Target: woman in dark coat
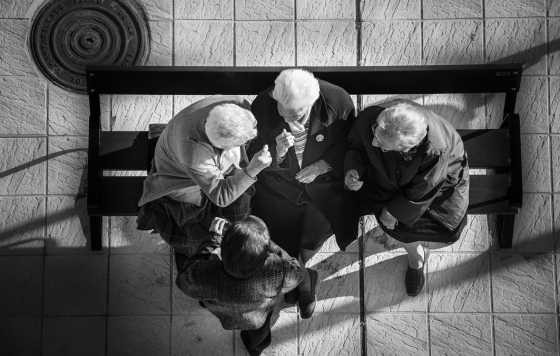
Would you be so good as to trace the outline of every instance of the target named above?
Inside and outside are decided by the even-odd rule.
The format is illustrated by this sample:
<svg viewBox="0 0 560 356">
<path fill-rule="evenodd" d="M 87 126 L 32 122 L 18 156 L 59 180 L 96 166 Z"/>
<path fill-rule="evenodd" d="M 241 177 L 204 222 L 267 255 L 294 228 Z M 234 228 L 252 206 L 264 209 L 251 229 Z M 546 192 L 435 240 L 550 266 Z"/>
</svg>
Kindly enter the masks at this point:
<svg viewBox="0 0 560 356">
<path fill-rule="evenodd" d="M 299 69 L 289 69 L 281 72 L 276 79 L 274 86 L 261 93 L 254 101 L 251 109 L 257 120 L 258 135 L 250 145 L 249 156 L 264 145 L 268 145 L 272 158 L 272 165 L 260 173 L 252 203 L 253 213 L 263 219 L 269 227 L 273 239 L 292 256 L 298 256 L 303 263 L 310 259 L 328 237 L 334 232 L 339 247 L 343 250 L 356 238 L 358 221 L 356 205 L 352 199 L 353 193 L 343 188 L 343 164 L 347 147 L 346 138 L 355 116 L 354 106 L 348 93 L 339 87 L 315 78 L 312 73 Z M 314 270 L 310 279 L 303 282 L 299 290 L 299 302 L 301 317 L 310 317 L 314 307 L 317 274 Z"/>
<path fill-rule="evenodd" d="M 469 176 L 467 158 L 461 137 L 451 124 L 436 114 L 413 102 L 400 100 L 384 107 L 376 106 L 369 107 L 360 113 L 349 135 L 349 148 L 345 160 L 345 183 L 348 189 L 359 192 L 361 213 L 366 214 L 374 213 L 385 233 L 402 243 L 408 253 L 409 265 L 405 279 L 408 294 L 414 296 L 421 292 L 425 279 L 424 272 L 427 255 L 426 242 L 450 244 L 458 240 L 466 222 L 469 192 Z"/>
</svg>

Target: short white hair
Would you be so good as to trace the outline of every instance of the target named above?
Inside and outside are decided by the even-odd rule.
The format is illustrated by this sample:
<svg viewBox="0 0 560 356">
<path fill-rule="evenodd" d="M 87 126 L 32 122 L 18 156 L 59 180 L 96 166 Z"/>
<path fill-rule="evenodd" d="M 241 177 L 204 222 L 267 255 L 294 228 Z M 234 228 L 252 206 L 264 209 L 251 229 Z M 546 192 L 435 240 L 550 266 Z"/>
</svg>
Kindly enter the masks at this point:
<svg viewBox="0 0 560 356">
<path fill-rule="evenodd" d="M 387 108 L 381 112 L 377 119 L 377 129 L 378 135 L 390 142 L 403 145 L 406 148 L 410 148 L 419 144 L 423 139 L 427 132 L 427 111 L 421 106 L 412 102 L 400 102 Z"/>
<path fill-rule="evenodd" d="M 218 105 L 211 109 L 207 118 L 205 125 L 205 131 L 211 143 L 219 148 L 233 147 L 238 146 L 246 142 L 255 137 L 257 133 L 256 126 L 256 119 L 250 111 L 232 103 L 228 103 Z"/>
<path fill-rule="evenodd" d="M 312 73 L 301 69 L 287 69 L 280 72 L 280 73 L 275 80 L 275 85 L 272 94 L 273 98 L 284 106 L 288 106 L 292 103 L 297 103 L 307 106 L 311 106 L 319 97 L 320 92 L 319 83 Z"/>
</svg>

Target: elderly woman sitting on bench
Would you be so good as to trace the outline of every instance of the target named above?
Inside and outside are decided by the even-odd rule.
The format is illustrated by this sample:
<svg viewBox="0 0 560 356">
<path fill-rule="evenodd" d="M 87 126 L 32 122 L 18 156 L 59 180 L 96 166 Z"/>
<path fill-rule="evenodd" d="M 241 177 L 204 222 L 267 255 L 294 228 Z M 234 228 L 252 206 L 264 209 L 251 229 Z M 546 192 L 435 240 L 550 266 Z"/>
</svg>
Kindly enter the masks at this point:
<svg viewBox="0 0 560 356">
<path fill-rule="evenodd" d="M 139 202 L 138 229 L 157 231 L 174 248 L 176 253 L 188 256 L 193 254 L 207 234 L 210 224 L 215 217 L 223 217 L 233 221 L 244 218 L 250 214 L 250 201 L 253 194 L 257 175 L 271 163 L 271 156 L 266 146 L 262 147 L 249 162 L 245 152 L 245 144 L 257 135 L 256 121 L 250 110 L 250 105 L 243 97 L 233 96 L 212 96 L 194 103 L 177 114 L 162 132 L 156 145 L 152 168 L 144 183 L 144 190 Z"/>
<path fill-rule="evenodd" d="M 400 100 L 384 107 L 376 106 L 369 107 L 360 113 L 349 135 L 349 147 L 345 160 L 345 184 L 348 189 L 359 192 L 362 215 L 374 213 L 384 232 L 401 243 L 408 253 L 408 268 L 405 279 L 407 293 L 412 296 L 418 295 L 423 287 L 425 279 L 424 272 L 427 260 L 427 246 L 437 247 L 457 241 L 466 223 L 469 194 L 469 178 L 467 158 L 461 137 L 451 124 L 436 114 L 413 102 Z"/>
</svg>

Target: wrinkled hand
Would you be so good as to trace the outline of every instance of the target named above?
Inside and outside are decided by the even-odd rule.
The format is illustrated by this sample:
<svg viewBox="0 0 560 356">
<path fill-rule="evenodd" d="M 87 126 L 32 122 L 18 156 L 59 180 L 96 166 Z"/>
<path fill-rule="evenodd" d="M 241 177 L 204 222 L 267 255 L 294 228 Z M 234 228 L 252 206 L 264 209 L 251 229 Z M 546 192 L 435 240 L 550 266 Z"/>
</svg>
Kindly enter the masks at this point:
<svg viewBox="0 0 560 356">
<path fill-rule="evenodd" d="M 384 207 L 379 217 L 380 223 L 388 229 L 393 231 L 398 222 L 398 220 L 385 208 Z"/>
<path fill-rule="evenodd" d="M 295 179 L 302 183 L 307 184 L 313 182 L 317 177 L 330 171 L 332 168 L 327 162 L 323 160 L 318 161 L 313 163 L 314 164 L 309 165 L 302 169 L 296 174 Z"/>
<path fill-rule="evenodd" d="M 269 166 L 272 162 L 271 154 L 268 149 L 268 145 L 264 145 L 261 150 L 256 153 L 255 154 L 249 163 L 246 169 L 247 174 L 248 174 L 252 177 L 256 177 L 261 171 Z"/>
<path fill-rule="evenodd" d="M 346 173 L 344 181 L 345 185 L 349 190 L 353 191 L 357 191 L 361 189 L 363 185 L 364 182 L 360 180 L 360 177 L 358 171 L 354 169 L 351 169 Z"/>
<path fill-rule="evenodd" d="M 288 152 L 289 148 L 293 146 L 295 141 L 294 136 L 290 133 L 285 130 L 287 129 L 283 129 L 283 130 L 276 138 L 276 150 L 277 158 L 283 158 L 286 154 Z"/>
<path fill-rule="evenodd" d="M 219 217 L 215 217 L 217 218 L 214 218 L 208 230 L 212 233 L 218 234 L 219 235 L 223 235 L 229 226 L 230 224 L 228 220 Z"/>
</svg>

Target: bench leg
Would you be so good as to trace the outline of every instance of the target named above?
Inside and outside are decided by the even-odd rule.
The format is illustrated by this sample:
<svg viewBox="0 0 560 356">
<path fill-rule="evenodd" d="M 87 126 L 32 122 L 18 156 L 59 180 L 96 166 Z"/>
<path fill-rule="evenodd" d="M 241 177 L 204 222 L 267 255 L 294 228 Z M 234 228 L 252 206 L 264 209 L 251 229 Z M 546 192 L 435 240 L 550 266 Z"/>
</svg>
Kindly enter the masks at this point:
<svg viewBox="0 0 560 356">
<path fill-rule="evenodd" d="M 500 248 L 511 248 L 512 246 L 513 234 L 515 215 L 512 214 L 508 215 L 497 215 L 497 223 L 499 242 Z"/>
<path fill-rule="evenodd" d="M 98 251 L 102 249 L 102 216 L 90 216 L 90 232 L 91 250 Z"/>
</svg>

